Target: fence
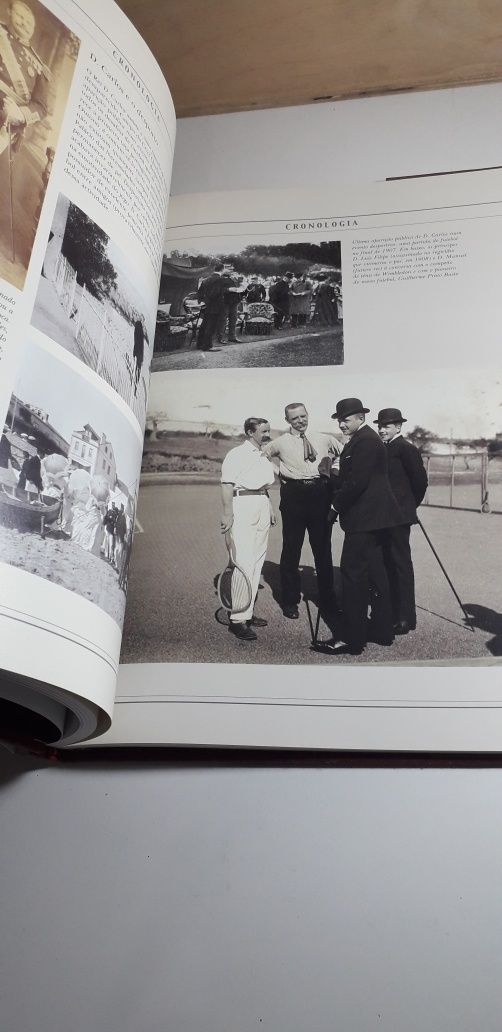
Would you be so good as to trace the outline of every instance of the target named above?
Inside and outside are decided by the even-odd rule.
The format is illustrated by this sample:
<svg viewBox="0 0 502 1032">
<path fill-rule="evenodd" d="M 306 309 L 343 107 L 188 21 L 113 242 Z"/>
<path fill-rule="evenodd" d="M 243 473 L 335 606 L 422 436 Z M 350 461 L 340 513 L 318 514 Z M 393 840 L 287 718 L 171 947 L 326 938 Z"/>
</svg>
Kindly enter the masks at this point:
<svg viewBox="0 0 502 1032">
<path fill-rule="evenodd" d="M 428 476 L 429 485 L 423 504 L 440 507 L 476 510 L 483 513 L 502 512 L 502 457 L 490 459 L 486 450 L 474 452 L 454 452 L 445 455 L 423 453 L 423 458 Z"/>
<path fill-rule="evenodd" d="M 57 295 L 65 313 L 69 318 L 72 315 L 75 297 L 77 282 L 77 273 L 60 252 L 57 260 L 54 284 Z"/>
<path fill-rule="evenodd" d="M 54 284 L 59 299 L 65 313 L 73 321 L 73 330 L 81 359 L 118 393 L 133 411 L 140 423 L 144 423 L 147 394 L 147 384 L 144 371 L 141 372 L 137 384 L 132 354 L 133 330 L 118 311 L 94 298 L 85 287 L 77 287 L 77 274 L 68 261 L 60 254 L 57 263 Z M 124 329 L 131 330 L 127 339 Z"/>
</svg>

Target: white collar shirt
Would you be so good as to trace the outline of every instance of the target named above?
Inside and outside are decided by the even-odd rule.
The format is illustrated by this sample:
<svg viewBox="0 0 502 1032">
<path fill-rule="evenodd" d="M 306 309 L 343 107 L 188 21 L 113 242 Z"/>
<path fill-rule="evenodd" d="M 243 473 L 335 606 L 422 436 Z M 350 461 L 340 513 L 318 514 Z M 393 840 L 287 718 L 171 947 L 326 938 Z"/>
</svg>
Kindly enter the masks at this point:
<svg viewBox="0 0 502 1032">
<path fill-rule="evenodd" d="M 230 450 L 223 460 L 221 475 L 221 482 L 232 484 L 235 489 L 254 490 L 259 490 L 273 485 L 275 476 L 275 468 L 263 451 L 257 448 L 247 439 L 244 443 Z"/>
</svg>

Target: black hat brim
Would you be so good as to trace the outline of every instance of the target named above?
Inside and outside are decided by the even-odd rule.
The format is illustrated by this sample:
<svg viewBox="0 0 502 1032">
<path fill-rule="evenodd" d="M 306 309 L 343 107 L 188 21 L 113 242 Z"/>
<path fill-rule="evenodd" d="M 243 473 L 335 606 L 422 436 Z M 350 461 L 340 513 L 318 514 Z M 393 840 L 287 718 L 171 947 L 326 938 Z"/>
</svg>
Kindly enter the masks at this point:
<svg viewBox="0 0 502 1032">
<path fill-rule="evenodd" d="M 332 419 L 342 419 L 353 414 L 357 413 L 362 412 L 366 415 L 371 410 L 367 408 L 359 408 L 359 407 L 352 410 L 339 415 L 337 412 L 333 413 L 331 416 Z"/>
<path fill-rule="evenodd" d="M 405 417 L 398 419 L 393 419 L 382 421 L 377 419 L 373 421 L 374 424 L 385 425 L 387 425 L 391 423 L 403 423 L 408 421 Z"/>
</svg>

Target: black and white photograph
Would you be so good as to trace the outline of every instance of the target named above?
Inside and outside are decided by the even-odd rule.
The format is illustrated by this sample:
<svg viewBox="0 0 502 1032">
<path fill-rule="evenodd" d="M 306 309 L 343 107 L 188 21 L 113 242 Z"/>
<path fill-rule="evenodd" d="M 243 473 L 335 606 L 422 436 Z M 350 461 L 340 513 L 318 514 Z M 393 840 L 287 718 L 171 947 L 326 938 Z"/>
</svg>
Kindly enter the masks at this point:
<svg viewBox="0 0 502 1032">
<path fill-rule="evenodd" d="M 134 265 L 93 220 L 65 196 L 60 194 L 56 208 L 32 315 L 32 324 L 94 371 L 125 401 L 143 427 L 144 423 L 149 381 L 153 332 L 148 330 L 144 301 L 138 288 Z"/>
<path fill-rule="evenodd" d="M 144 449 L 138 516 L 143 530 L 133 556 L 123 643 L 123 662 L 366 663 L 480 661 L 502 655 L 502 589 L 499 572 L 502 537 L 502 375 L 442 369 L 425 373 L 334 374 L 320 384 L 318 377 L 297 377 L 292 370 L 277 383 L 259 373 L 226 379 L 226 388 L 195 372 L 177 393 L 168 374 L 154 376 Z"/>
<path fill-rule="evenodd" d="M 171 250 L 163 259 L 152 370 L 240 367 L 272 367 L 342 365 L 344 360 L 341 241 L 315 243 L 304 241 L 282 245 L 251 242 L 232 253 L 208 253 Z"/>
<path fill-rule="evenodd" d="M 10 402 L 0 442 L 0 552 L 3 562 L 13 565 L 82 596 L 105 611 L 120 625 L 123 619 L 129 565 L 135 522 L 140 442 L 128 420 L 83 378 L 36 345 L 32 345 Z"/>
<path fill-rule="evenodd" d="M 0 277 L 19 289 L 23 287 L 47 186 L 50 176 L 80 45 L 78 37 L 39 0 L 0 0 Z"/>
</svg>

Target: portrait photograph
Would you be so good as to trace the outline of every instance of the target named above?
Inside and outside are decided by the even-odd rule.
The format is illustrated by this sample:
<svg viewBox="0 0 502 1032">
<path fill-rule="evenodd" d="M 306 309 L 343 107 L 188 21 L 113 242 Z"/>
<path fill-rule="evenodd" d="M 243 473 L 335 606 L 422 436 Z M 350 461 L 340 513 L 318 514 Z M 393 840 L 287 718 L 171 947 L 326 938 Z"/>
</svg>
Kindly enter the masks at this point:
<svg viewBox="0 0 502 1032">
<path fill-rule="evenodd" d="M 0 277 L 19 290 L 23 287 L 53 162 L 80 46 L 79 38 L 39 0 L 0 0 Z"/>
</svg>

